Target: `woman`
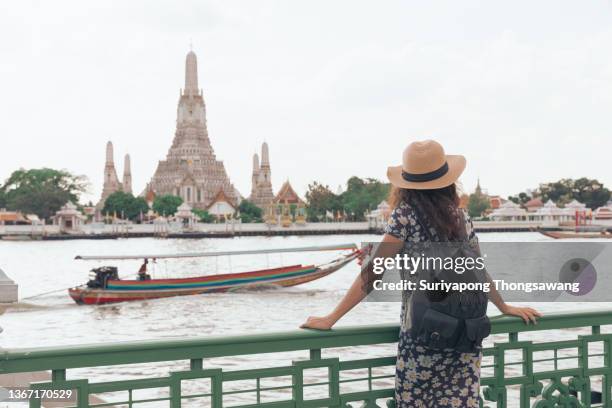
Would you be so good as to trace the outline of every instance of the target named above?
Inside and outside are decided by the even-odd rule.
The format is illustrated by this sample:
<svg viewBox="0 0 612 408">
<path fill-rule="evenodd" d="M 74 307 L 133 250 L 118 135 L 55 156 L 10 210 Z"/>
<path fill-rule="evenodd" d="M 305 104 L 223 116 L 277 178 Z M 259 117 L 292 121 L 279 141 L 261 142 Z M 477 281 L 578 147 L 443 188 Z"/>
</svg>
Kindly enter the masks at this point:
<svg viewBox="0 0 612 408">
<path fill-rule="evenodd" d="M 469 241 L 469 246 L 479 251 L 478 244 L 471 221 L 459 208 L 459 200 L 455 183 L 465 168 L 466 162 L 463 156 L 445 154 L 441 144 L 428 140 L 411 144 L 403 151 L 403 165 L 389 168 L 387 174 L 392 186 L 390 201 L 394 209 L 392 213 L 382 241 L 373 257 L 394 257 L 408 243 L 420 243 L 430 241 Z M 395 392 L 396 406 L 404 407 L 477 407 L 479 398 L 480 363 L 482 356 L 480 352 L 464 352 L 454 349 L 433 349 L 412 334 L 410 321 L 411 295 L 405 292 L 403 304 L 396 370 Z M 372 281 L 378 278 L 372 273 L 372 265 L 368 264 L 354 282 L 342 300 L 329 315 L 322 317 L 309 317 L 301 327 L 323 330 L 329 329 L 367 295 Z M 533 309 L 525 307 L 516 307 L 505 304 L 493 284 L 487 295 L 489 299 L 503 314 L 519 316 L 528 324 L 541 315 Z"/>
</svg>

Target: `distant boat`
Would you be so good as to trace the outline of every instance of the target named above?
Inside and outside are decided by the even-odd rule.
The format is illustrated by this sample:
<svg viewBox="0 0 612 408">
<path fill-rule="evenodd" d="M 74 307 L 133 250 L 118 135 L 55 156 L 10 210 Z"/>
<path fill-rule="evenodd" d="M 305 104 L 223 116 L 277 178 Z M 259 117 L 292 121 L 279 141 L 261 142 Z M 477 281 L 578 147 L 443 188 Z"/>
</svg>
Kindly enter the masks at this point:
<svg viewBox="0 0 612 408">
<path fill-rule="evenodd" d="M 25 235 L 21 234 L 23 235 L 4 235 L 0 238 L 3 240 L 10 241 L 31 241 L 35 239 L 41 239 L 39 238 L 35 238 L 29 235 Z"/>
<path fill-rule="evenodd" d="M 346 250 L 350 252 L 321 265 L 294 265 L 246 272 L 209 275 L 188 278 L 150 279 L 146 273 L 140 273 L 140 279 L 124 280 L 119 278 L 117 268 L 113 266 L 106 266 L 93 269 L 94 276 L 87 284 L 68 289 L 69 296 L 77 303 L 90 305 L 142 300 L 196 294 L 223 292 L 270 287 L 271 286 L 284 287 L 295 286 L 321 278 L 338 270 L 358 257 L 360 252 L 355 244 L 345 244 L 341 245 L 240 251 L 153 255 L 99 256 L 77 256 L 76 259 L 85 260 L 131 260 L 138 259 L 151 260 L 177 258 L 265 254 L 277 253 Z"/>
<path fill-rule="evenodd" d="M 556 239 L 564 239 L 587 238 L 592 239 L 596 238 L 600 239 L 603 238 L 608 239 L 612 238 L 612 234 L 609 232 L 604 230 L 600 232 L 584 232 L 562 231 L 549 231 L 539 230 L 540 233 L 546 236 Z"/>
</svg>

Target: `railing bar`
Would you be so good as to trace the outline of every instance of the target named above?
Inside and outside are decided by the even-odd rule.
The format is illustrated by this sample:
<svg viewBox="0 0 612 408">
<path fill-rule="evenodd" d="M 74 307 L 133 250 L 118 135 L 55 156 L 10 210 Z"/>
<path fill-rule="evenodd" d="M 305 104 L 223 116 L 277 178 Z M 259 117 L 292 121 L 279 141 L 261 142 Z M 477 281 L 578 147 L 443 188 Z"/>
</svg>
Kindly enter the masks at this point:
<svg viewBox="0 0 612 408">
<path fill-rule="evenodd" d="M 103 407 L 108 406 L 112 406 L 120 404 L 129 404 L 129 400 L 127 401 L 120 401 L 108 402 L 104 403 L 90 404 L 90 408 Z"/>
<path fill-rule="evenodd" d="M 272 367 L 266 368 L 244 370 L 223 372 L 224 382 L 233 381 L 251 380 L 258 378 L 281 377 L 285 376 L 288 377 L 293 374 L 293 367 Z"/>
<path fill-rule="evenodd" d="M 356 382 L 362 381 L 364 382 L 368 380 L 368 377 L 359 377 L 361 378 L 349 379 L 339 380 L 339 383 L 343 383 Z M 396 374 L 388 374 L 390 375 L 386 375 L 372 376 L 371 378 L 374 380 L 379 379 L 394 378 Z"/>
<path fill-rule="evenodd" d="M 371 391 L 372 389 L 372 379 L 371 381 L 372 373 L 372 367 L 368 367 L 368 390 Z"/>
<path fill-rule="evenodd" d="M 304 388 L 305 387 L 310 387 L 314 386 L 327 385 L 332 384 L 328 381 L 324 382 L 318 383 L 313 383 L 305 384 L 307 383 L 302 384 Z"/>
<path fill-rule="evenodd" d="M 532 362 L 550 362 L 556 360 L 552 358 L 548 359 L 544 359 L 532 360 Z M 558 357 L 557 360 L 572 359 L 579 358 L 579 356 L 571 356 L 567 357 Z M 606 356 L 604 355 L 595 355 L 594 356 L 590 356 L 588 357 Z M 510 365 L 510 363 L 509 363 L 505 365 Z M 517 363 L 513 363 L 511 364 L 515 364 Z"/>
<path fill-rule="evenodd" d="M 221 394 L 224 395 L 233 395 L 237 394 L 254 393 L 258 390 L 254 389 L 248 389 L 246 390 L 235 390 L 225 391 Z M 285 389 L 289 390 L 293 388 L 293 386 L 280 386 L 276 387 L 262 388 L 262 391 L 277 390 L 285 390 Z"/>
<path fill-rule="evenodd" d="M 168 387 L 169 385 L 169 377 L 156 377 L 158 378 L 139 379 L 94 383 L 89 384 L 89 393 L 91 394 L 107 392 L 111 392 L 139 389 L 157 388 Z"/>
<path fill-rule="evenodd" d="M 555 349 L 567 349 L 578 348 L 581 344 L 581 340 L 565 340 L 561 341 L 554 341 L 550 342 L 534 343 L 530 344 L 530 347 L 539 352 L 546 351 L 551 351 Z"/>
<path fill-rule="evenodd" d="M 182 399 L 185 398 L 190 398 L 207 397 L 211 397 L 214 395 L 211 393 L 205 393 L 201 394 L 188 394 L 190 395 L 181 394 L 180 398 Z"/>
<path fill-rule="evenodd" d="M 162 397 L 158 398 L 145 399 L 137 400 L 133 400 L 132 403 L 140 403 L 149 402 L 166 401 L 170 401 L 170 397 Z M 116 401 L 115 404 L 117 404 Z"/>
<path fill-rule="evenodd" d="M 292 387 L 291 385 L 288 385 L 284 386 L 279 386 L 263 387 L 259 389 L 262 391 L 270 391 L 286 389 L 291 389 Z M 249 392 L 253 392 L 256 390 L 254 389 L 250 389 Z"/>
<path fill-rule="evenodd" d="M 362 369 L 375 366 L 376 367 L 395 366 L 397 357 L 395 355 L 391 357 L 382 357 L 366 359 L 343 361 L 340 362 L 340 371 L 344 371 Z"/>
<path fill-rule="evenodd" d="M 260 404 L 261 402 L 261 398 L 260 381 L 261 381 L 260 377 L 257 377 L 256 380 L 256 385 L 257 391 L 256 396 L 257 404 Z"/>
</svg>

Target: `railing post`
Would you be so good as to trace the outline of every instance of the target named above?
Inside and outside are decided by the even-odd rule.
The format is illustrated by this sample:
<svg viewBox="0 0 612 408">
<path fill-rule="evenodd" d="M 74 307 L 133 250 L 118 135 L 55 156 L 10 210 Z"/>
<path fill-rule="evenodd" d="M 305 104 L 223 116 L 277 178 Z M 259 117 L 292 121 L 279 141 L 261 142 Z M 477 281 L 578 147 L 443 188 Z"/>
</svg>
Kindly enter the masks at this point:
<svg viewBox="0 0 612 408">
<path fill-rule="evenodd" d="M 203 368 L 203 359 L 199 358 L 200 359 L 191 359 L 190 362 L 190 370 L 194 371 L 197 370 L 202 370 Z"/>
<path fill-rule="evenodd" d="M 311 349 L 309 350 L 310 354 L 310 360 L 320 360 L 321 358 L 321 349 Z"/>
<path fill-rule="evenodd" d="M 51 375 L 51 380 L 52 382 L 56 382 L 65 381 L 66 379 L 66 370 L 64 369 L 53 369 Z"/>
</svg>

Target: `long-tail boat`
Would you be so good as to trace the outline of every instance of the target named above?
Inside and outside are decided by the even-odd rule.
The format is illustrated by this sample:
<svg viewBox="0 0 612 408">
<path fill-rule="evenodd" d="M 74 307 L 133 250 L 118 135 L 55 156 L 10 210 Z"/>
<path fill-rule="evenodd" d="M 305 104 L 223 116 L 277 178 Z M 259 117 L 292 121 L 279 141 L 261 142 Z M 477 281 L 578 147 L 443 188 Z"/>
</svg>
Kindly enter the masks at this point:
<svg viewBox="0 0 612 408">
<path fill-rule="evenodd" d="M 78 304 L 92 305 L 178 296 L 231 291 L 270 286 L 286 287 L 298 285 L 324 277 L 338 270 L 359 256 L 360 252 L 355 244 L 342 244 L 338 245 L 291 248 L 218 252 L 148 255 L 104 256 L 78 256 L 74 259 L 104 261 L 145 259 L 144 266 L 151 260 L 155 261 L 161 259 L 206 257 L 318 251 L 339 251 L 343 250 L 350 251 L 324 264 L 314 265 L 297 264 L 288 266 L 237 273 L 227 273 L 184 278 L 162 279 L 152 279 L 142 267 L 137 279 L 119 279 L 117 266 L 105 266 L 92 269 L 93 277 L 86 284 L 68 289 L 69 296 Z"/>
<path fill-rule="evenodd" d="M 601 238 L 608 239 L 612 239 L 612 233 L 605 230 L 603 230 L 600 232 L 585 232 L 563 231 L 551 231 L 539 230 L 540 233 L 551 238 L 558 239 L 573 239 L 578 238 L 601 239 Z"/>
</svg>

